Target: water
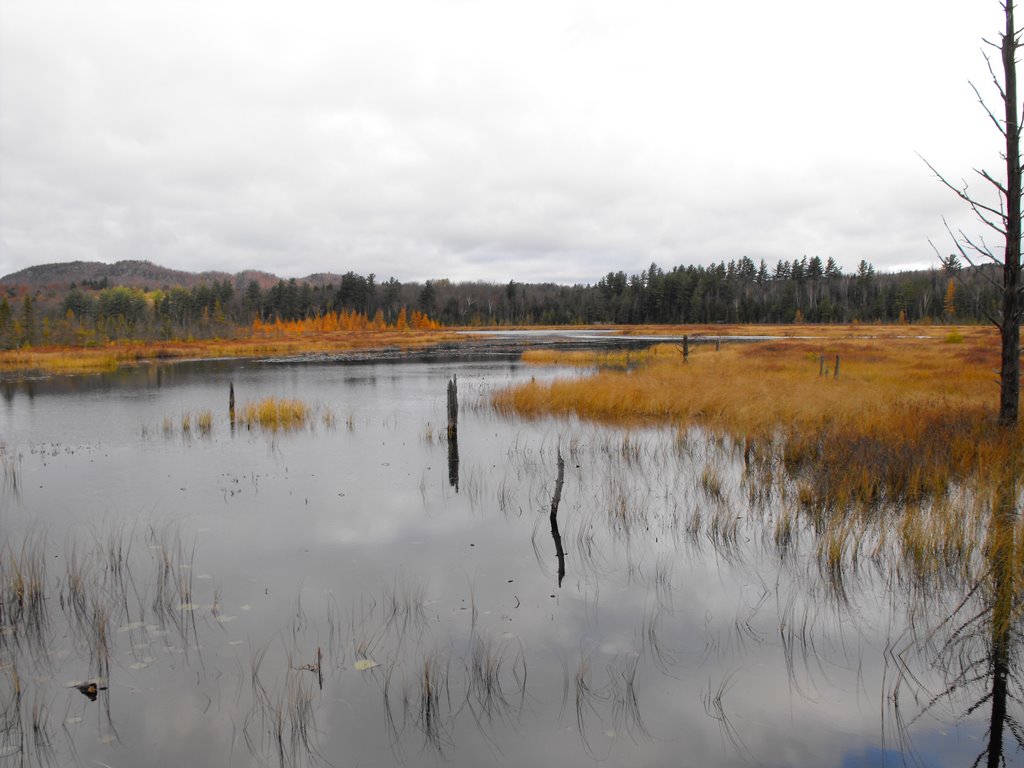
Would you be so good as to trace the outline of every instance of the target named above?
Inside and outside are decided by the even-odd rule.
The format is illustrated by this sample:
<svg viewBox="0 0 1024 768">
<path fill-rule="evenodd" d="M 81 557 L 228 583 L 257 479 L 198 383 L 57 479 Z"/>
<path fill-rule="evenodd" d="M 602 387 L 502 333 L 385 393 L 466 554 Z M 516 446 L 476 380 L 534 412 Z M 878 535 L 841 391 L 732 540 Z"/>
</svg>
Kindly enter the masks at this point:
<svg viewBox="0 0 1024 768">
<path fill-rule="evenodd" d="M 969 765 L 984 749 L 989 723 L 984 705 L 965 717 L 985 680 L 939 697 L 955 673 L 940 652 L 943 634 L 921 641 L 964 597 L 954 589 L 937 589 L 924 598 L 868 566 L 848 582 L 844 600 L 821 571 L 807 532 L 781 551 L 773 534 L 784 503 L 777 493 L 755 494 L 740 453 L 695 431 L 616 429 L 563 421 L 524 421 L 495 414 L 488 405 L 492 391 L 532 377 L 579 375 L 565 370 L 464 360 L 352 364 L 183 363 L 98 376 L 3 383 L 0 428 L 6 459 L 0 524 L 6 579 L 37 550 L 45 567 L 42 618 L 33 623 L 7 613 L 0 634 L 1 762 L 14 764 L 184 765 L 682 765 L 874 766 L 912 760 L 939 766 Z M 315 410 L 309 427 L 277 434 L 228 423 L 228 384 L 242 404 L 271 396 L 303 399 Z M 446 439 L 445 389 L 457 374 L 461 409 L 457 445 Z M 564 488 L 551 524 L 558 453 L 565 458 Z M 210 435 L 200 434 L 194 419 L 205 408 L 215 413 Z M 1006 759 L 1020 759 L 1008 734 Z"/>
</svg>

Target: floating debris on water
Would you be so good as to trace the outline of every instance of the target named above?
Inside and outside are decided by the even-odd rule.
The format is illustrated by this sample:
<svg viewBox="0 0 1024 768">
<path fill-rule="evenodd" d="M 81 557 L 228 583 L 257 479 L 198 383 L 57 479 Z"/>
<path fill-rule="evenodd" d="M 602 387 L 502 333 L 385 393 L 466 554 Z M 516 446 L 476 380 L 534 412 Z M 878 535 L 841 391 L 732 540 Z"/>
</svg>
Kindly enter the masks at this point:
<svg viewBox="0 0 1024 768">
<path fill-rule="evenodd" d="M 99 691 L 108 690 L 105 681 L 99 680 L 92 680 L 88 681 L 72 681 L 65 686 L 69 688 L 74 688 L 84 695 L 92 701 L 96 700 Z"/>
</svg>

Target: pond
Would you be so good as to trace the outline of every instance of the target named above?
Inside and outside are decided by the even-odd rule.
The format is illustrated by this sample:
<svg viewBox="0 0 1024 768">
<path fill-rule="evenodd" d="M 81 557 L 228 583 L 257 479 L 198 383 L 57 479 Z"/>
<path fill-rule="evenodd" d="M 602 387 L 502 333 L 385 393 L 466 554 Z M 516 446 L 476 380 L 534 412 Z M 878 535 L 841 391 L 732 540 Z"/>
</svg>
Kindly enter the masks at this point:
<svg viewBox="0 0 1024 768">
<path fill-rule="evenodd" d="M 791 517 L 779 483 L 760 486 L 738 446 L 693 429 L 620 429 L 562 420 L 525 421 L 493 412 L 490 394 L 517 381 L 587 374 L 500 360 L 447 360 L 301 364 L 224 361 L 143 366 L 114 374 L 0 384 L 2 606 L 0 610 L 0 763 L 14 765 L 347 765 L 780 766 L 969 765 L 986 751 L 996 717 L 989 692 L 989 636 L 943 622 L 966 603 L 962 586 L 931 583 L 926 589 L 881 567 L 859 568 L 841 584 L 822 571 L 812 532 Z M 268 397 L 299 399 L 310 407 L 303 427 L 275 431 L 228 418 L 229 386 L 239 408 Z M 1021 757 L 1011 733 L 1021 710 L 1011 691 L 995 742 L 1010 763 Z M 458 377 L 458 439 L 447 436 L 446 389 Z"/>
</svg>

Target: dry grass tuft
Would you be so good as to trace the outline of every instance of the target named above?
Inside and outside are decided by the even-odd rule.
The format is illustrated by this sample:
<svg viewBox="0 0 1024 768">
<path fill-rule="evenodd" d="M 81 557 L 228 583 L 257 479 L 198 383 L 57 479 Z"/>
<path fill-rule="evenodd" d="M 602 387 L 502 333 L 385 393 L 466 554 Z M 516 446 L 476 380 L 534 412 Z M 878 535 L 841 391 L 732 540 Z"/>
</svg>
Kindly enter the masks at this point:
<svg viewBox="0 0 1024 768">
<path fill-rule="evenodd" d="M 312 414 L 311 409 L 302 400 L 270 397 L 255 403 L 250 403 L 243 405 L 240 411 L 239 421 L 248 428 L 257 427 L 275 432 L 281 430 L 285 431 L 302 428 L 308 424 Z"/>
<path fill-rule="evenodd" d="M 208 436 L 212 433 L 213 417 L 212 410 L 206 409 L 199 412 L 196 417 L 196 425 L 201 435 Z"/>
</svg>

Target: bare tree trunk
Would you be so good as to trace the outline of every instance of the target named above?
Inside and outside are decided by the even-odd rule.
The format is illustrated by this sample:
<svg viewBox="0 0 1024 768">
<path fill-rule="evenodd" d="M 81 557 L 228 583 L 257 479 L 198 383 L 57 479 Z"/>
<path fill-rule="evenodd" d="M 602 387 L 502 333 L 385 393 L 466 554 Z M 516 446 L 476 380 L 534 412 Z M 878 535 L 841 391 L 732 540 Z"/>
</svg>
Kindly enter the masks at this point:
<svg viewBox="0 0 1024 768">
<path fill-rule="evenodd" d="M 975 171 L 999 194 L 998 204 L 987 203 L 970 192 L 966 185 L 955 185 L 928 164 L 938 179 L 968 205 L 982 224 L 999 234 L 1004 244 L 1002 259 L 987 245 L 983 237 L 972 237 L 959 230 L 958 235 L 946 226 L 959 253 L 981 277 L 988 279 L 1001 293 L 1000 312 L 987 315 L 1000 331 L 1001 344 L 999 424 L 1005 427 L 1015 427 L 1018 421 L 1020 390 L 1020 326 L 1022 305 L 1021 254 L 1021 189 L 1022 175 L 1020 149 L 1020 105 L 1017 100 L 1016 53 L 1020 43 L 1014 20 L 1014 0 L 1002 0 L 1005 17 L 1005 27 L 999 47 L 1002 70 L 1002 82 L 987 55 L 986 62 L 1003 105 L 1002 118 L 987 106 L 979 90 L 972 86 L 986 114 L 1005 139 L 1006 179 L 1002 181 L 983 169 Z M 975 255 L 1002 267 L 1002 285 L 978 268 Z"/>
<path fill-rule="evenodd" d="M 1005 247 L 1003 266 L 1003 296 L 1001 320 L 1001 354 L 999 423 L 1005 426 L 1015 426 L 1018 420 L 1020 385 L 1020 375 L 1021 233 L 1021 183 L 1020 140 L 1016 80 L 1016 53 L 1018 42 L 1014 21 L 1014 0 L 1005 0 L 1006 29 L 1001 42 L 1001 54 L 1004 77 L 1004 94 L 1007 183 L 1006 182 Z"/>
</svg>

